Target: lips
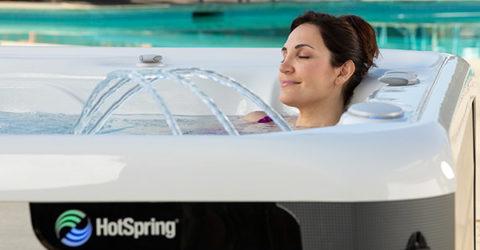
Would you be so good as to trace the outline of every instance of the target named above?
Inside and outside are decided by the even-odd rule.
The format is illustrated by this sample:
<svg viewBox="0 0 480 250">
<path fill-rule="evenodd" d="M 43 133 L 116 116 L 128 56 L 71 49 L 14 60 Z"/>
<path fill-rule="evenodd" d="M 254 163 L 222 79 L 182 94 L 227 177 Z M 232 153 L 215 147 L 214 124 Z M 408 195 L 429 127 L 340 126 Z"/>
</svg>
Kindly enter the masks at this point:
<svg viewBox="0 0 480 250">
<path fill-rule="evenodd" d="M 299 84 L 301 83 L 296 81 L 290 80 L 282 80 L 281 82 L 281 86 L 284 87 L 297 84 Z"/>
</svg>

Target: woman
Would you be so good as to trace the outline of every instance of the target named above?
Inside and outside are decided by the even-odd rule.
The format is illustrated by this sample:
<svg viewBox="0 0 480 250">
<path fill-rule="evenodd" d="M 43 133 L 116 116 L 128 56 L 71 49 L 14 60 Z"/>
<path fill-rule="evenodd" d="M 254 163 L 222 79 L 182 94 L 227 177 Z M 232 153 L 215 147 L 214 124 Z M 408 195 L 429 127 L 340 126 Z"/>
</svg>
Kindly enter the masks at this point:
<svg viewBox="0 0 480 250">
<path fill-rule="evenodd" d="M 280 102 L 299 109 L 299 115 L 295 123 L 296 128 L 306 128 L 332 126 L 337 124 L 342 114 L 348 105 L 355 89 L 366 74 L 369 68 L 374 65 L 373 60 L 379 53 L 376 41 L 375 32 L 371 25 L 358 16 L 350 15 L 336 17 L 331 15 L 310 11 L 298 17 L 292 22 L 288 38 L 284 46 L 281 50 L 283 57 L 279 70 L 279 81 L 281 85 Z M 245 120 L 252 122 L 268 122 L 272 121 L 262 112 L 257 111 L 246 115 Z"/>
</svg>

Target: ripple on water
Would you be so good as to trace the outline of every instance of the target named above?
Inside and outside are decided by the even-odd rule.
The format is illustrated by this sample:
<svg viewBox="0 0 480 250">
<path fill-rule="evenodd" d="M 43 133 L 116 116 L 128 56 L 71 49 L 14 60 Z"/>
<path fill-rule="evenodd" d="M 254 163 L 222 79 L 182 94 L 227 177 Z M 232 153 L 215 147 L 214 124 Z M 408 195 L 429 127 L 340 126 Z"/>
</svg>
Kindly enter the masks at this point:
<svg viewBox="0 0 480 250">
<path fill-rule="evenodd" d="M 71 134 L 78 118 L 78 115 L 65 114 L 39 113 L 41 112 L 27 113 L 0 112 L 0 134 Z M 108 135 L 115 135 L 119 134 L 132 135 L 169 135 L 171 132 L 163 116 L 158 114 L 136 114 L 134 115 L 114 115 L 97 134 Z M 191 135 L 227 135 L 227 133 L 214 116 L 192 116 L 176 115 L 175 117 L 183 133 Z M 275 132 L 280 130 L 274 123 L 264 123 L 248 122 L 242 119 L 242 116 L 228 116 L 237 129 L 242 134 L 251 134 Z M 292 125 L 294 122 L 295 117 L 286 117 L 286 120 Z"/>
</svg>

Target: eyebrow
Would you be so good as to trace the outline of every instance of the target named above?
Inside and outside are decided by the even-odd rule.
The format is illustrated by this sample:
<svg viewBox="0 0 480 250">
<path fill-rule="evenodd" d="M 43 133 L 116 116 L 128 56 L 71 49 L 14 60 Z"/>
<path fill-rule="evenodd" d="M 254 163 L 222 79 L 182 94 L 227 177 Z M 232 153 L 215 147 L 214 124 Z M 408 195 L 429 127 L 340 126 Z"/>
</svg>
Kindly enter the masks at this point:
<svg viewBox="0 0 480 250">
<path fill-rule="evenodd" d="M 309 47 L 313 49 L 316 49 L 310 45 L 306 44 L 299 44 L 297 45 L 293 48 L 298 49 L 302 47 Z M 287 51 L 287 48 L 286 47 L 282 47 L 281 51 L 284 52 L 282 51 Z"/>
</svg>

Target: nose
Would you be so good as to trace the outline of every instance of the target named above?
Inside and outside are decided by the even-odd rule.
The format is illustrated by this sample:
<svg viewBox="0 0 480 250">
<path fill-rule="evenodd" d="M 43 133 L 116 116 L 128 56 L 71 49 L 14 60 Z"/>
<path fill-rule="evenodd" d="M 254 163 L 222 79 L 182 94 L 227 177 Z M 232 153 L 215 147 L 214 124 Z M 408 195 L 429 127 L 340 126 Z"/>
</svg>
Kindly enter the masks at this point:
<svg viewBox="0 0 480 250">
<path fill-rule="evenodd" d="M 279 67 L 279 71 L 284 74 L 289 74 L 294 72 L 294 68 L 291 64 L 289 60 L 286 57 L 283 62 L 282 61 Z"/>
</svg>

